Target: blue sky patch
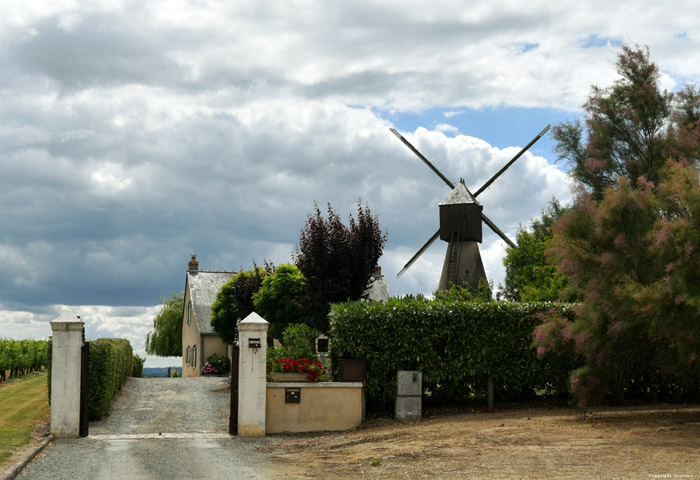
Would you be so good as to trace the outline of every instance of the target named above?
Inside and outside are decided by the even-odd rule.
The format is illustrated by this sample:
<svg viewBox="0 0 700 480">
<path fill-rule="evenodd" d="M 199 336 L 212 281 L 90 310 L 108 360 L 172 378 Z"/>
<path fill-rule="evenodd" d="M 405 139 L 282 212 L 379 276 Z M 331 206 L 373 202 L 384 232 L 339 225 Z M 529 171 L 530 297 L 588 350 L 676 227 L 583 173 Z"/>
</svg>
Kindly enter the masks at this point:
<svg viewBox="0 0 700 480">
<path fill-rule="evenodd" d="M 515 146 L 524 146 L 548 124 L 555 125 L 562 122 L 583 119 L 583 115 L 575 112 L 541 108 L 496 107 L 477 110 L 465 107 L 455 108 L 434 108 L 416 113 L 401 113 L 391 114 L 380 111 L 376 113 L 387 120 L 391 121 L 398 130 L 410 132 L 421 126 L 431 130 L 440 125 L 449 125 L 455 127 L 457 131 L 443 130 L 444 134 L 451 137 L 461 134 L 479 138 L 499 148 Z M 529 149 L 534 154 L 542 156 L 552 163 L 557 159 L 553 151 L 555 144 L 550 132 Z"/>
</svg>

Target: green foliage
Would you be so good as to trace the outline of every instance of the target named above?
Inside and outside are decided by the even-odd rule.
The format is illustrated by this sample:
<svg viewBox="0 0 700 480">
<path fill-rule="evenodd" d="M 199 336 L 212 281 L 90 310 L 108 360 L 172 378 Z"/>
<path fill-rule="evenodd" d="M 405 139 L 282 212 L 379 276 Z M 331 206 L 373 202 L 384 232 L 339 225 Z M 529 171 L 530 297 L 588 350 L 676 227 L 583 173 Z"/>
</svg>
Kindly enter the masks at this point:
<svg viewBox="0 0 700 480">
<path fill-rule="evenodd" d="M 132 360 L 132 364 L 130 376 L 132 377 L 141 378 L 143 377 L 143 371 L 144 363 L 145 359 L 140 357 L 137 355 L 133 355 Z"/>
<path fill-rule="evenodd" d="M 359 300 L 366 297 L 369 281 L 380 257 L 387 239 L 386 234 L 382 234 L 377 217 L 372 215 L 368 205 L 363 208 L 360 200 L 357 207 L 357 220 L 350 215 L 349 226 L 344 225 L 339 216 L 328 203 L 328 219 L 324 218 L 316 204 L 314 214 L 308 216 L 306 224 L 300 233 L 298 250 L 295 254 L 295 263 L 306 278 L 308 291 L 306 309 L 309 315 L 309 325 L 323 332 L 328 330 L 328 314 L 331 303 Z"/>
<path fill-rule="evenodd" d="M 552 238 L 554 234 L 553 225 L 567 210 L 554 196 L 550 201 L 547 209 L 542 211 L 540 218 L 532 220 L 528 229 L 520 226 L 517 233 L 517 246 L 508 248 L 503 262 L 506 269 L 504 285 L 499 285 L 498 299 L 527 302 L 548 301 L 557 301 L 563 295 L 567 301 L 577 300 L 575 295 L 565 293 L 568 286 L 566 275 L 557 271 L 555 266 L 547 262 L 545 252 L 550 247 Z"/>
<path fill-rule="evenodd" d="M 266 262 L 264 269 L 256 266 L 250 271 L 242 271 L 230 279 L 217 294 L 214 304 L 212 305 L 210 322 L 213 329 L 225 343 L 232 344 L 235 340 L 237 329 L 237 321 L 244 318 L 254 311 L 253 296 L 262 286 L 264 277 L 272 273 L 273 265 Z"/>
<path fill-rule="evenodd" d="M 133 352 L 129 341 L 124 339 L 98 339 L 90 342 L 89 360 L 90 364 L 89 371 L 89 405 L 88 416 L 91 421 L 98 420 L 107 415 L 112 402 L 117 393 L 132 371 Z"/>
<path fill-rule="evenodd" d="M 585 364 L 572 374 L 571 387 L 581 407 L 602 401 L 617 402 L 632 400 L 697 400 L 700 390 L 700 278 L 699 228 L 700 190 L 698 183 L 697 155 L 700 150 L 700 99 L 694 87 L 688 87 L 677 96 L 658 91 L 658 70 L 643 51 L 624 48 L 618 59 L 618 71 L 622 78 L 609 89 L 594 89 L 586 105 L 588 138 L 585 144 L 572 133 L 571 125 L 559 128 L 559 149 L 571 163 L 573 177 L 581 183 L 572 209 L 557 221 L 550 256 L 575 289 L 584 293 L 585 298 L 575 321 L 550 330 L 562 332 L 558 339 L 555 334 L 551 342 L 569 343 L 585 358 Z M 542 340 L 541 347 L 548 348 L 549 340 Z"/>
<path fill-rule="evenodd" d="M 163 306 L 161 310 L 153 321 L 153 330 L 147 334 L 145 349 L 148 354 L 159 356 L 182 356 L 182 321 L 184 306 L 183 294 L 179 294 L 172 292 L 170 298 L 162 298 L 161 302 Z"/>
<path fill-rule="evenodd" d="M 203 374 L 226 374 L 230 372 L 231 367 L 231 363 L 229 358 L 218 353 L 214 353 L 206 359 L 206 363 L 202 370 Z"/>
<path fill-rule="evenodd" d="M 179 378 L 179 372 L 176 368 L 172 370 L 170 372 L 170 378 Z"/>
<path fill-rule="evenodd" d="M 263 279 L 261 288 L 253 295 L 253 300 L 255 311 L 271 324 L 267 333 L 269 338 L 280 338 L 288 325 L 303 322 L 306 318 L 303 305 L 306 292 L 306 285 L 304 276 L 296 265 L 282 264 L 277 266 L 272 274 L 267 276 Z"/>
<path fill-rule="evenodd" d="M 604 190 L 615 185 L 620 177 L 627 177 L 634 186 L 640 177 L 656 183 L 660 178 L 660 172 L 670 155 L 673 142 L 664 132 L 672 113 L 673 95 L 659 88 L 660 71 L 650 60 L 648 51 L 624 46 L 618 57 L 617 70 L 620 78 L 609 88 L 592 87 L 590 96 L 583 107 L 587 114 L 586 125 L 587 141 L 583 141 L 584 128 L 578 123 L 568 123 L 555 126 L 553 135 L 558 144 L 556 148 L 559 158 L 568 161 L 572 177 L 587 188 L 595 200 L 599 200 Z"/>
<path fill-rule="evenodd" d="M 21 340 L 6 339 L 0 338 L 0 382 L 6 379 L 7 372 L 12 376 L 19 376 L 38 370 L 48 365 L 48 343 L 44 340 L 33 340 L 29 339 Z"/>
<path fill-rule="evenodd" d="M 305 324 L 289 324 L 282 334 L 283 340 L 283 345 L 275 348 L 268 348 L 267 353 L 267 364 L 274 363 L 277 358 L 290 358 L 299 359 L 303 358 L 312 359 L 316 358 L 316 351 L 315 344 L 316 338 L 320 335 L 319 331 Z"/>
<path fill-rule="evenodd" d="M 537 315 L 553 309 L 567 316 L 573 316 L 572 306 L 566 304 L 544 303 L 521 304 L 513 303 L 431 300 L 420 297 L 408 297 L 401 299 L 391 298 L 387 304 L 356 302 L 333 305 L 330 315 L 330 336 L 333 346 L 331 355 L 336 366 L 338 358 L 351 358 L 367 360 L 367 392 L 368 404 L 375 409 L 393 402 L 396 392 L 396 370 L 422 370 L 424 387 L 431 391 L 430 401 L 441 403 L 463 401 L 472 396 L 485 396 L 486 379 L 489 374 L 494 378 L 497 394 L 502 399 L 531 395 L 534 389 L 552 389 L 567 383 L 568 373 L 576 366 L 574 358 L 553 354 L 538 360 L 533 341 L 533 329 L 543 320 Z"/>
<path fill-rule="evenodd" d="M 317 330 L 305 324 L 294 324 L 287 327 L 283 334 L 283 344 L 289 356 L 296 358 L 312 358 L 316 356 L 316 340 L 321 333 Z"/>
<path fill-rule="evenodd" d="M 439 301 L 448 303 L 459 302 L 493 302 L 492 291 L 493 287 L 491 282 L 481 279 L 477 289 L 467 283 L 460 285 L 453 285 L 447 290 L 439 290 L 434 293 L 434 298 Z"/>
</svg>

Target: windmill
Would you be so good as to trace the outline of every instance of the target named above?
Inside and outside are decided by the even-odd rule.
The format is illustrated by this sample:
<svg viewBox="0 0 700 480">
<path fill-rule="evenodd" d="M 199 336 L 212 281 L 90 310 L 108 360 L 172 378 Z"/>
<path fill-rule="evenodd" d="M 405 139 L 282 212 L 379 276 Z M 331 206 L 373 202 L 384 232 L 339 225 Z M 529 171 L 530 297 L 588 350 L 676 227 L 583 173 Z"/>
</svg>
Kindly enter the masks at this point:
<svg viewBox="0 0 700 480">
<path fill-rule="evenodd" d="M 476 200 L 477 196 L 485 190 L 550 129 L 548 125 L 480 188 L 473 195 L 462 179 L 455 185 L 397 131 L 393 128 L 389 129 L 417 156 L 453 190 L 439 205 L 440 228 L 406 264 L 396 277 L 400 277 L 438 238 L 448 243 L 439 284 L 437 290 L 447 290 L 451 284 L 460 285 L 466 282 L 477 288 L 481 279 L 486 280 L 485 272 L 477 244 L 482 242 L 482 222 L 486 224 L 509 245 L 515 249 L 516 245 L 483 213 L 483 206 Z"/>
</svg>

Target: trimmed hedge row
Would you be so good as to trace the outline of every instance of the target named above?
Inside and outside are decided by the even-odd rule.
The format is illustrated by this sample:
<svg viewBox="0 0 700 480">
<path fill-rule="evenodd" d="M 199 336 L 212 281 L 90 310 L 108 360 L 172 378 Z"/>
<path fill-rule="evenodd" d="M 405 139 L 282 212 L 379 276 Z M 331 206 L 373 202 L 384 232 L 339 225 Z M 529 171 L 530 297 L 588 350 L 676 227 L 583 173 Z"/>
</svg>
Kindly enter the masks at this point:
<svg viewBox="0 0 700 480">
<path fill-rule="evenodd" d="M 143 376 L 143 371 L 145 358 L 142 358 L 137 355 L 133 355 L 132 360 L 131 377 L 142 378 Z"/>
<path fill-rule="evenodd" d="M 89 390 L 90 398 L 88 412 L 90 421 L 98 420 L 107 414 L 114 397 L 132 371 L 133 352 L 129 341 L 125 339 L 99 339 L 90 341 Z"/>
<path fill-rule="evenodd" d="M 364 359 L 367 363 L 367 398 L 370 408 L 379 409 L 394 401 L 396 394 L 396 370 L 422 370 L 426 402 L 446 404 L 484 396 L 489 374 L 494 381 L 496 398 L 503 400 L 532 395 L 535 388 L 562 393 L 567 391 L 569 373 L 576 367 L 572 352 L 551 353 L 538 360 L 536 349 L 532 346 L 534 329 L 541 321 L 545 312 L 555 310 L 573 319 L 572 305 L 552 303 L 452 302 L 429 300 L 421 296 L 391 299 L 385 304 L 373 302 L 355 302 L 333 305 L 330 314 L 331 353 L 336 366 L 339 358 Z"/>
<path fill-rule="evenodd" d="M 43 340 L 17 340 L 0 338 L 0 381 L 6 380 L 6 371 L 10 371 L 10 376 L 19 376 L 42 368 L 46 366 L 48 361 L 48 348 L 47 341 Z"/>
</svg>

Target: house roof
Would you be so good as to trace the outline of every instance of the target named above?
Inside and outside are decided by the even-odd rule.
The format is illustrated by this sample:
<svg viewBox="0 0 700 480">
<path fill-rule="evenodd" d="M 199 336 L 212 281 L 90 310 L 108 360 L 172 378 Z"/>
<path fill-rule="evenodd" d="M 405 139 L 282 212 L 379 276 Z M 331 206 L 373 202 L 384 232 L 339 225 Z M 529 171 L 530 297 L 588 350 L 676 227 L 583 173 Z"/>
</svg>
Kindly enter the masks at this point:
<svg viewBox="0 0 700 480">
<path fill-rule="evenodd" d="M 189 291 L 195 318 L 200 334 L 215 334 L 212 329 L 210 322 L 211 312 L 211 308 L 216 298 L 216 295 L 223 285 L 231 279 L 235 272 L 217 271 L 208 271 L 201 270 L 197 271 L 188 271 L 186 280 Z"/>
</svg>

